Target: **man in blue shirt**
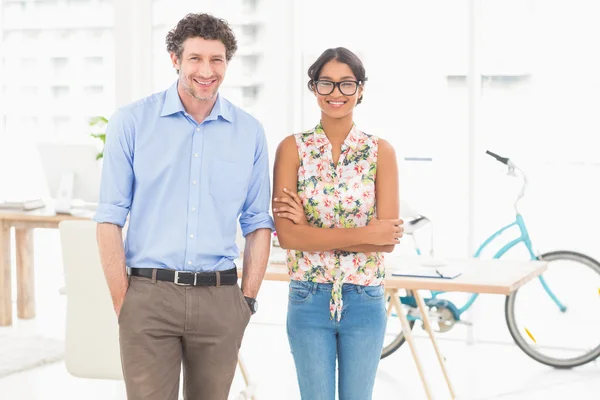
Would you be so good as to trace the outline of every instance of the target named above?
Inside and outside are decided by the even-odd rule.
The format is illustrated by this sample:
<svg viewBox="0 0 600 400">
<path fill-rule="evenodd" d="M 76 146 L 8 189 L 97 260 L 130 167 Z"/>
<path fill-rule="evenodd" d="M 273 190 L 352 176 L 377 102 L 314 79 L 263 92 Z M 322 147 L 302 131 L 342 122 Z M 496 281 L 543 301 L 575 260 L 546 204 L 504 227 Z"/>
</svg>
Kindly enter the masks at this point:
<svg viewBox="0 0 600 400">
<path fill-rule="evenodd" d="M 246 326 L 257 307 L 256 298 L 267 265 L 273 221 L 269 214 L 270 184 L 267 143 L 262 125 L 257 120 L 222 97 L 218 92 L 228 65 L 237 48 L 235 36 L 226 22 L 207 14 L 189 14 L 167 35 L 166 44 L 179 79 L 170 88 L 119 109 L 109 120 L 104 156 L 100 201 L 95 218 L 98 223 L 97 236 L 102 263 L 119 322 L 123 371 L 129 400 L 177 400 L 182 362 L 184 370 L 184 391 L 186 399 L 226 400 L 236 368 L 238 352 Z M 235 243 L 238 220 L 246 239 L 241 290 L 233 260 L 240 255 Z M 127 221 L 127 235 L 123 246 L 122 229 Z"/>
</svg>

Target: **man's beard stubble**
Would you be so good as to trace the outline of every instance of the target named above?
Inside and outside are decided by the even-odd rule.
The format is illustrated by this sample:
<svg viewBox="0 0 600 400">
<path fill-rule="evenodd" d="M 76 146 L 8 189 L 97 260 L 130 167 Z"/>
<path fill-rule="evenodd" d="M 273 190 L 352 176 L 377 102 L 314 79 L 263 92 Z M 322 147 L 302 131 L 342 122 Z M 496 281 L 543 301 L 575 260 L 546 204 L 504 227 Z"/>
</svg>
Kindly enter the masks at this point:
<svg viewBox="0 0 600 400">
<path fill-rule="evenodd" d="M 215 89 L 211 95 L 207 97 L 203 97 L 199 95 L 194 91 L 193 87 L 193 83 L 191 77 L 189 80 L 183 76 L 183 74 L 181 70 L 180 71 L 180 80 L 183 80 L 185 83 L 184 88 L 187 93 L 197 100 L 202 101 L 206 101 L 210 100 L 214 98 L 218 91 L 218 85 Z"/>
</svg>

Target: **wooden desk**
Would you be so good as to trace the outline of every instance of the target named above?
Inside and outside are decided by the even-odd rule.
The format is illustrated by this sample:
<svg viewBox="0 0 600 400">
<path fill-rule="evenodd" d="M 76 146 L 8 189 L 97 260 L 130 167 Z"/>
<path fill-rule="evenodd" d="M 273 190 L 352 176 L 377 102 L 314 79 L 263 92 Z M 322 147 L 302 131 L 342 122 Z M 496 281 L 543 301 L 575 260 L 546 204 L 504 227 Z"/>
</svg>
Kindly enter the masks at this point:
<svg viewBox="0 0 600 400">
<path fill-rule="evenodd" d="M 35 318 L 34 252 L 33 233 L 34 228 L 44 228 L 57 229 L 60 221 L 72 219 L 89 219 L 94 215 L 91 211 L 86 216 L 57 215 L 51 207 L 41 209 L 26 212 L 15 210 L 0 210 L 0 326 L 8 326 L 12 324 L 12 299 L 11 276 L 11 228 L 15 227 L 16 257 L 17 301 L 17 312 L 18 318 L 25 319 Z"/>
<path fill-rule="evenodd" d="M 448 374 L 445 363 L 445 359 L 441 353 L 428 316 L 428 309 L 418 291 L 427 290 L 508 295 L 520 287 L 541 274 L 547 269 L 547 262 L 538 261 L 490 260 L 473 259 L 457 260 L 448 260 L 449 265 L 460 266 L 463 275 L 453 279 L 420 278 L 392 276 L 392 272 L 403 267 L 417 266 L 420 262 L 419 258 L 386 257 L 387 276 L 385 281 L 386 293 L 391 299 L 387 312 L 389 318 L 394 308 L 401 322 L 406 341 L 409 346 L 426 394 L 428 399 L 432 399 L 433 395 L 429 384 L 425 376 L 423 368 L 404 309 L 399 300 L 399 289 L 405 289 L 412 290 L 421 316 L 424 328 L 427 332 L 436 354 L 452 399 L 456 398 L 455 391 Z M 273 249 L 273 260 L 267 270 L 265 279 L 275 281 L 289 281 L 288 269 L 284 264 L 280 249 Z"/>
</svg>

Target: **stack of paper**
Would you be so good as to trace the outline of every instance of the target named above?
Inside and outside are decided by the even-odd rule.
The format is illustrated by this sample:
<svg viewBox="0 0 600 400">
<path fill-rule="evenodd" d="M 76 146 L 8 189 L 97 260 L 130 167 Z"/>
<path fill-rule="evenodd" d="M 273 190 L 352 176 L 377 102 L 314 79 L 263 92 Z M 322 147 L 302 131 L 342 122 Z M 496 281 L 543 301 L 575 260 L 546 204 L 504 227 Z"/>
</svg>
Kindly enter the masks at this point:
<svg viewBox="0 0 600 400">
<path fill-rule="evenodd" d="M 19 201 L 10 200 L 4 201 L 0 200 L 0 209 L 5 209 L 27 211 L 45 207 L 45 203 L 43 199 L 35 199 Z"/>
<path fill-rule="evenodd" d="M 462 274 L 462 268 L 451 266 L 436 267 L 422 266 L 411 266 L 409 267 L 405 267 L 390 269 L 387 271 L 393 276 L 419 277 L 428 278 L 454 279 Z"/>
</svg>

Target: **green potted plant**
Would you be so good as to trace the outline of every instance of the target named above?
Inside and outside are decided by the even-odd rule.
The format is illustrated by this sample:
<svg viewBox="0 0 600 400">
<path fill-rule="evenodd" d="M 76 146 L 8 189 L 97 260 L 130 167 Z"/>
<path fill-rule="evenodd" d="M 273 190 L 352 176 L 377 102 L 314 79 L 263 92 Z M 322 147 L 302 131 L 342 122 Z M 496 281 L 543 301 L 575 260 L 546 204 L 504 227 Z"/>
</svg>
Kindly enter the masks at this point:
<svg viewBox="0 0 600 400">
<path fill-rule="evenodd" d="M 105 117 L 101 116 L 97 116 L 90 119 L 89 124 L 93 131 L 91 136 L 98 139 L 102 141 L 103 147 L 106 139 L 106 128 L 108 121 Z M 103 149 L 96 157 L 97 160 L 103 158 Z"/>
</svg>

